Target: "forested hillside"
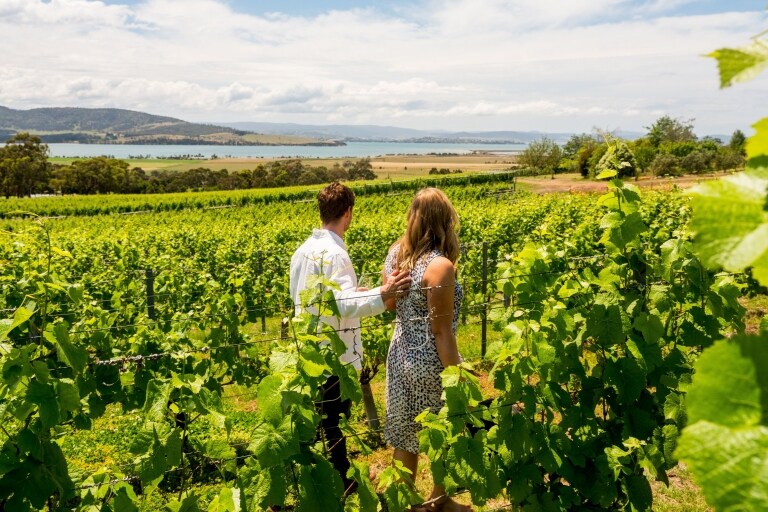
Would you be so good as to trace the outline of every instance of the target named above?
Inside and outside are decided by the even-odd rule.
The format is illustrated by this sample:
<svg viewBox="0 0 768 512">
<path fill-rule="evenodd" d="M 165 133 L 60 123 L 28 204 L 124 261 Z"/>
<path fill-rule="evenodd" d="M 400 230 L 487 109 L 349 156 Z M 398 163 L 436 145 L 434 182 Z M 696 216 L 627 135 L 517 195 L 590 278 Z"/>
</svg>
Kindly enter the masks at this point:
<svg viewBox="0 0 768 512">
<path fill-rule="evenodd" d="M 305 137 L 263 135 L 227 127 L 205 124 L 192 123 L 178 119 L 129 110 L 108 108 L 42 108 L 26 110 L 16 110 L 0 106 L 0 136 L 9 137 L 18 132 L 33 132 L 47 143 L 67 142 L 145 144 L 221 144 L 244 145 L 297 144 L 325 144 L 321 141 Z"/>
</svg>

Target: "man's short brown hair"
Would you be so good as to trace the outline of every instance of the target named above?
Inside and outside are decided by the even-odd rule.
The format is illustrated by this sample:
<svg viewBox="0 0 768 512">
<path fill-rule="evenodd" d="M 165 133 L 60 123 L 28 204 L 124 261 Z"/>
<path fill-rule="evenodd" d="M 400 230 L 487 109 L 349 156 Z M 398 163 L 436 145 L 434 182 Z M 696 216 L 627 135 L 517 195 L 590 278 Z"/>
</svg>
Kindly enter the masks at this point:
<svg viewBox="0 0 768 512">
<path fill-rule="evenodd" d="M 318 204 L 320 211 L 321 221 L 325 224 L 335 221 L 342 217 L 348 209 L 354 206 L 355 200 L 354 192 L 348 187 L 338 182 L 332 182 L 324 188 L 318 193 Z"/>
</svg>

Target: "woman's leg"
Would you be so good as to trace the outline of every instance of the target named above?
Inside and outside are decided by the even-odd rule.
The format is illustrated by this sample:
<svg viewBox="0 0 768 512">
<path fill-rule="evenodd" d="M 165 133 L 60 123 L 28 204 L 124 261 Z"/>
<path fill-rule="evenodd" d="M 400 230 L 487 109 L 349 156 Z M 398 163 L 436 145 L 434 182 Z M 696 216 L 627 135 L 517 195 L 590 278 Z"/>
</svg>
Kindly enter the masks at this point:
<svg viewBox="0 0 768 512">
<path fill-rule="evenodd" d="M 404 467 L 411 471 L 411 479 L 415 485 L 417 466 L 418 468 L 418 454 L 411 453 L 407 451 L 398 448 L 394 448 L 393 459 L 402 463 Z"/>
</svg>

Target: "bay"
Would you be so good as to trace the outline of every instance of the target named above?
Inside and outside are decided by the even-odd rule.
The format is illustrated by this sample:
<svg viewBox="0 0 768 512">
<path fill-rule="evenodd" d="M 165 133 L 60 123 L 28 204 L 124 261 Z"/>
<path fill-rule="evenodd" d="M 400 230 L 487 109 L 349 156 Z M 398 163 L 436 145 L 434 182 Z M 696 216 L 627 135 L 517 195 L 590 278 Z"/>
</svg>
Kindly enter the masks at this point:
<svg viewBox="0 0 768 512">
<path fill-rule="evenodd" d="M 344 146 L 233 146 L 211 145 L 128 145 L 106 144 L 72 144 L 56 143 L 48 144 L 50 157 L 84 157 L 107 156 L 121 159 L 190 158 L 210 159 L 215 158 L 341 158 L 347 157 L 358 158 L 392 155 L 469 154 L 475 152 L 496 153 L 501 155 L 518 153 L 527 147 L 525 143 L 505 144 L 465 143 L 383 142 L 349 142 Z"/>
</svg>

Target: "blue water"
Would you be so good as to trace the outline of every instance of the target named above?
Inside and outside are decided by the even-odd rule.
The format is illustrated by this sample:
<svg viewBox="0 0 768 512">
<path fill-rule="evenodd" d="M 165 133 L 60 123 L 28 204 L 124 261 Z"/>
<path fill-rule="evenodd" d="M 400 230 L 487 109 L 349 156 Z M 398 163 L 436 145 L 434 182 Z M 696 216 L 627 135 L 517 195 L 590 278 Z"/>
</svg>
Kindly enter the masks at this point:
<svg viewBox="0 0 768 512">
<path fill-rule="evenodd" d="M 263 158 L 291 157 L 314 158 L 372 157 L 388 155 L 423 155 L 436 153 L 467 154 L 477 151 L 505 154 L 518 152 L 526 148 L 526 144 L 427 143 L 377 142 L 350 142 L 345 146 L 231 146 L 209 145 L 137 145 L 69 144 L 56 143 L 48 144 L 51 157 L 82 157 L 107 156 L 123 159 L 134 158 L 172 158 L 195 157 L 208 159 L 213 157 L 224 158 Z"/>
</svg>

